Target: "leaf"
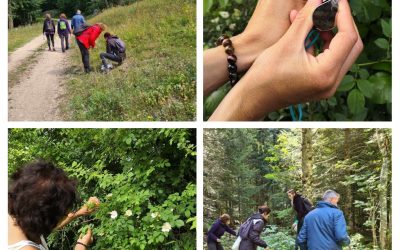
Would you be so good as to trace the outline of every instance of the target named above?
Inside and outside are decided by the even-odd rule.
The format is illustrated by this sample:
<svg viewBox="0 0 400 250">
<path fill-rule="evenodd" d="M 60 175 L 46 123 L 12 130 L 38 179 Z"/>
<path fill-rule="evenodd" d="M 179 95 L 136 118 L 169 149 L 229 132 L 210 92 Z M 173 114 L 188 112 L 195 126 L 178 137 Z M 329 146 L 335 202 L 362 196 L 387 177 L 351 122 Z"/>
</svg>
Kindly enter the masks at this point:
<svg viewBox="0 0 400 250">
<path fill-rule="evenodd" d="M 213 4 L 213 0 L 203 0 L 203 11 L 204 13 L 208 13 L 210 10 Z"/>
<path fill-rule="evenodd" d="M 346 75 L 343 79 L 341 83 L 341 84 L 337 90 L 338 91 L 342 92 L 346 92 L 352 89 L 354 89 L 353 88 L 355 84 L 354 77 L 351 75 Z"/>
<path fill-rule="evenodd" d="M 177 220 L 175 224 L 177 228 L 178 227 L 179 228 L 183 226 L 184 225 L 184 221 L 180 220 Z"/>
<path fill-rule="evenodd" d="M 392 36 L 392 26 L 390 21 L 390 23 L 383 19 L 381 19 L 381 25 L 383 33 L 386 37 L 391 38 Z"/>
<path fill-rule="evenodd" d="M 369 81 L 364 79 L 359 79 L 361 80 L 357 80 L 357 86 L 360 91 L 361 91 L 364 96 L 368 98 L 372 98 L 374 92 L 374 88 L 373 84 Z"/>
<path fill-rule="evenodd" d="M 361 79 L 368 79 L 369 75 L 369 72 L 365 69 L 360 69 L 360 71 L 358 73 Z"/>
<path fill-rule="evenodd" d="M 371 99 L 374 104 L 384 104 L 387 102 L 391 102 L 392 89 L 391 82 L 392 84 L 392 79 L 390 75 L 386 73 L 383 72 L 379 72 L 369 78 L 369 80 L 374 88 L 373 95 Z"/>
<path fill-rule="evenodd" d="M 365 98 L 364 96 L 359 90 L 355 89 L 353 90 L 352 90 L 348 96 L 347 101 L 350 113 L 354 114 L 358 114 L 362 112 L 364 110 L 365 102 Z"/>
<path fill-rule="evenodd" d="M 380 71 L 385 71 L 391 73 L 392 71 L 392 63 L 390 62 L 383 62 L 375 64 L 372 67 L 372 69 Z"/>
<path fill-rule="evenodd" d="M 336 106 L 337 104 L 337 100 L 335 96 L 332 97 L 327 100 L 328 105 L 332 107 Z"/>
<path fill-rule="evenodd" d="M 380 48 L 384 49 L 388 49 L 390 45 L 387 39 L 383 38 L 378 38 L 374 43 Z"/>
<path fill-rule="evenodd" d="M 229 1 L 230 0 L 219 0 L 219 7 L 221 8 L 225 8 L 227 5 Z"/>
</svg>

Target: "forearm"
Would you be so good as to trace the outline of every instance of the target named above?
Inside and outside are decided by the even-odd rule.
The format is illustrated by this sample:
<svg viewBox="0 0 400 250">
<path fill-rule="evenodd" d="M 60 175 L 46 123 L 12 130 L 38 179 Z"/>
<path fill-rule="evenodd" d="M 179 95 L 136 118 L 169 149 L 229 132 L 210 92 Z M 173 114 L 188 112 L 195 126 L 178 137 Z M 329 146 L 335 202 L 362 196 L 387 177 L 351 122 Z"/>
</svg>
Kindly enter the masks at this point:
<svg viewBox="0 0 400 250">
<path fill-rule="evenodd" d="M 55 229 L 56 230 L 58 230 L 69 224 L 71 222 L 78 217 L 76 214 L 71 213 L 71 214 L 68 215 L 64 220 L 59 223 Z"/>
<path fill-rule="evenodd" d="M 272 88 L 265 88 L 264 85 L 258 84 L 254 84 L 257 80 L 255 76 L 246 75 L 228 94 L 217 108 L 210 118 L 209 121 L 245 121 L 260 120 L 268 113 L 276 110 L 284 106 L 278 96 Z"/>
<path fill-rule="evenodd" d="M 251 66 L 254 61 L 262 51 L 276 43 L 280 39 L 290 26 L 289 14 L 292 9 L 300 9 L 304 4 L 304 0 L 290 0 L 286 1 L 266 0 L 259 0 L 256 9 L 245 30 L 241 34 L 231 38 L 237 59 L 238 72 L 244 72 Z M 228 81 L 227 61 L 227 57 L 222 46 L 206 50 L 203 56 L 203 76 L 204 96 L 207 96 L 222 85 Z M 259 27 L 263 27 L 261 31 Z"/>
<path fill-rule="evenodd" d="M 75 250 L 87 250 L 85 246 L 78 244 L 77 243 L 74 249 Z"/>
<path fill-rule="evenodd" d="M 217 89 L 222 85 L 228 81 L 228 69 L 227 71 L 228 64 L 227 59 L 227 55 L 224 50 L 223 46 L 220 46 L 204 51 L 203 59 L 204 85 L 204 95 L 207 96 Z M 262 52 L 262 47 L 256 46 L 249 46 L 253 41 L 248 41 L 243 35 L 239 35 L 231 38 L 232 43 L 235 50 L 235 56 L 238 58 L 236 63 L 239 73 L 247 70 L 252 64 L 256 58 L 258 54 Z"/>
</svg>

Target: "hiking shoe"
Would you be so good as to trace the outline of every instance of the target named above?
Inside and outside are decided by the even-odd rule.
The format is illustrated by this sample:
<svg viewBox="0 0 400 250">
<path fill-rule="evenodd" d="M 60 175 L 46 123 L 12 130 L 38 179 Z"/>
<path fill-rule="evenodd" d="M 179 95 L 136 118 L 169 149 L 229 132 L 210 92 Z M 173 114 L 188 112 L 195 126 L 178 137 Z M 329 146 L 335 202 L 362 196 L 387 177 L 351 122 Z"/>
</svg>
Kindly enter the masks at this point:
<svg viewBox="0 0 400 250">
<path fill-rule="evenodd" d="M 103 64 L 101 67 L 101 71 L 103 72 L 107 69 L 106 68 Z"/>
<path fill-rule="evenodd" d="M 53 47 L 53 51 L 56 51 L 55 47 L 54 49 Z"/>
<path fill-rule="evenodd" d="M 52 51 L 50 47 L 48 50 L 48 51 Z"/>
<path fill-rule="evenodd" d="M 107 69 L 112 69 L 113 67 L 113 65 L 112 64 L 108 64 L 107 67 Z"/>
</svg>

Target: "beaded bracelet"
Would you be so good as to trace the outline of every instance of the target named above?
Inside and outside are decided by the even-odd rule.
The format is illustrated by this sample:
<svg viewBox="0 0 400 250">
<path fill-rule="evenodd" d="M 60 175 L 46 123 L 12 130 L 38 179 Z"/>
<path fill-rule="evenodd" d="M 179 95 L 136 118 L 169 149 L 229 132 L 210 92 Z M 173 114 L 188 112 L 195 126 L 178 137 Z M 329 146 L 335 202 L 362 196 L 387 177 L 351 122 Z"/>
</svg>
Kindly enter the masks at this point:
<svg viewBox="0 0 400 250">
<path fill-rule="evenodd" d="M 85 247 L 87 250 L 88 248 L 89 247 L 85 244 L 80 242 L 76 242 L 76 245 L 81 245 Z"/>
<path fill-rule="evenodd" d="M 229 82 L 230 83 L 232 87 L 237 83 L 239 79 L 238 75 L 236 61 L 237 63 L 237 58 L 234 53 L 234 48 L 232 42 L 228 36 L 227 35 L 223 35 L 217 39 L 217 46 L 221 45 L 225 48 L 225 52 L 228 56 L 227 58 L 228 64 Z"/>
</svg>

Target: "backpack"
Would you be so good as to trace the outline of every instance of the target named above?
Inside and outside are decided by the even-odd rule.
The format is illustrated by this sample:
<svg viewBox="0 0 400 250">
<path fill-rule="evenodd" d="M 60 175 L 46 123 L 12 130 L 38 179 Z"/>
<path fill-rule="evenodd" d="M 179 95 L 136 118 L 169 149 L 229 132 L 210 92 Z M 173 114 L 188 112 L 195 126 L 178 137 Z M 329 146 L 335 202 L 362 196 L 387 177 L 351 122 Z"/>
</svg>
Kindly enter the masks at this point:
<svg viewBox="0 0 400 250">
<path fill-rule="evenodd" d="M 45 31 L 53 31 L 54 29 L 54 24 L 52 20 L 46 20 L 45 23 Z"/>
<path fill-rule="evenodd" d="M 315 208 L 309 200 L 310 199 L 305 198 L 307 197 L 301 196 L 300 195 L 303 204 L 306 211 L 306 215 L 307 214 Z"/>
<path fill-rule="evenodd" d="M 90 25 L 89 25 L 85 23 L 82 23 L 84 24 L 80 25 L 78 29 L 74 29 L 74 33 L 72 33 L 76 36 L 80 36 L 83 32 L 89 28 L 90 28 Z"/>
<path fill-rule="evenodd" d="M 59 23 L 60 30 L 66 30 L 67 28 L 67 26 L 66 21 L 62 20 L 60 20 Z"/>
<path fill-rule="evenodd" d="M 124 53 L 126 52 L 126 48 L 125 44 L 121 39 L 117 38 L 116 40 L 115 38 L 115 44 L 119 52 L 120 53 Z"/>
<path fill-rule="evenodd" d="M 247 239 L 249 233 L 252 227 L 252 226 L 261 221 L 263 220 L 261 219 L 252 219 L 252 217 L 251 217 L 245 221 L 240 227 L 238 233 L 238 234 L 241 238 L 242 239 Z"/>
</svg>

